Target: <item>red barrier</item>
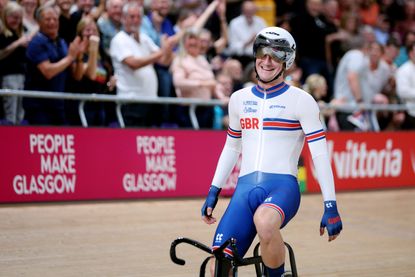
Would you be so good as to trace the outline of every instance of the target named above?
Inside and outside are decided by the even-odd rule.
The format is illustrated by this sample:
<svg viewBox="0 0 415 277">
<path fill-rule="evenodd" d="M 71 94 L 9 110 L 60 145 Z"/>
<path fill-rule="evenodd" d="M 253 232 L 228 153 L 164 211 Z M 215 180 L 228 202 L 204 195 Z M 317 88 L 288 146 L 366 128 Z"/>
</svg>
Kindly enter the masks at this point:
<svg viewBox="0 0 415 277">
<path fill-rule="evenodd" d="M 181 130 L 132 129 L 62 128 L 6 127 L 0 127 L 0 151 L 1 155 L 0 162 L 0 202 L 15 202 L 38 201 L 104 199 L 199 196 L 206 193 L 213 175 L 218 157 L 226 137 L 226 132 Z"/>
<path fill-rule="evenodd" d="M 226 137 L 226 131 L 165 130 L 155 129 L 123 129 L 28 127 L 2 127 L 0 129 L 0 203 L 46 201 L 156 198 L 202 196 L 206 194 L 214 173 L 216 165 Z M 415 140 L 415 133 L 376 133 L 371 134 L 349 133 L 328 134 L 329 147 L 332 158 L 337 190 L 365 189 L 415 185 L 415 148 L 411 142 Z M 239 168 L 239 162 L 224 189 L 223 195 L 231 195 L 237 179 Z M 313 171 L 307 170 L 306 191 L 318 191 L 318 185 L 313 177 Z M 306 167 L 310 168 L 309 154 L 304 155 Z"/>
<path fill-rule="evenodd" d="M 373 189 L 411 186 L 415 185 L 415 132 L 393 132 L 371 133 L 342 133 L 329 133 L 327 137 L 329 150 L 337 191 L 348 190 Z M 315 173 L 310 163 L 309 154 L 307 150 L 305 167 L 313 170 L 307 170 L 307 190 L 311 192 L 319 191 L 319 186 L 315 178 Z"/>
</svg>

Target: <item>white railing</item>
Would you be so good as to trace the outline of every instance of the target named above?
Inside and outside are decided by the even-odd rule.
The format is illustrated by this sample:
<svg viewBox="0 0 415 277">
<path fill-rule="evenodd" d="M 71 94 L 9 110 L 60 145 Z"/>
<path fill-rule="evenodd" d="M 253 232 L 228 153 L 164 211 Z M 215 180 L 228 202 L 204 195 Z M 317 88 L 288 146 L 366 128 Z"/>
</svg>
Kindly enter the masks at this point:
<svg viewBox="0 0 415 277">
<path fill-rule="evenodd" d="M 15 96 L 37 98 L 59 99 L 64 100 L 79 100 L 80 102 L 78 108 L 80 119 L 83 127 L 88 127 L 88 123 L 84 111 L 84 106 L 86 102 L 112 102 L 116 103 L 116 115 L 120 127 L 124 128 L 125 126 L 121 110 L 122 105 L 126 104 L 135 103 L 164 104 L 185 105 L 189 105 L 189 114 L 192 125 L 194 129 L 199 129 L 199 126 L 195 111 L 197 106 L 210 106 L 221 105 L 224 103 L 219 100 L 206 100 L 191 98 L 161 97 L 151 98 L 139 97 L 141 98 L 122 97 L 117 95 L 95 94 L 71 93 L 36 91 L 20 90 L 0 89 L 0 96 Z"/>
<path fill-rule="evenodd" d="M 122 97 L 117 95 L 95 94 L 70 93 L 37 91 L 0 89 L 0 96 L 14 96 L 38 98 L 43 98 L 67 100 L 80 100 L 78 111 L 83 127 L 88 127 L 88 123 L 84 111 L 84 106 L 86 102 L 112 102 L 116 103 L 116 112 L 118 123 L 123 129 L 125 126 L 121 110 L 122 105 L 132 103 L 170 104 L 177 105 L 189 105 L 189 114 L 193 128 L 199 130 L 199 126 L 195 112 L 196 106 L 209 106 L 224 105 L 220 100 L 213 99 L 211 100 L 205 100 L 194 98 L 159 97 L 153 98 L 146 98 L 142 97 L 138 98 Z M 356 105 L 349 104 L 337 105 L 330 105 L 328 104 L 322 107 L 322 109 L 332 109 L 344 112 L 351 112 L 359 110 L 378 111 L 396 111 L 415 110 L 415 104 L 391 104 L 387 105 L 373 104 L 362 104 Z M 374 131 L 380 131 L 377 119 L 375 113 L 371 113 L 371 119 L 374 124 L 373 125 Z"/>
</svg>

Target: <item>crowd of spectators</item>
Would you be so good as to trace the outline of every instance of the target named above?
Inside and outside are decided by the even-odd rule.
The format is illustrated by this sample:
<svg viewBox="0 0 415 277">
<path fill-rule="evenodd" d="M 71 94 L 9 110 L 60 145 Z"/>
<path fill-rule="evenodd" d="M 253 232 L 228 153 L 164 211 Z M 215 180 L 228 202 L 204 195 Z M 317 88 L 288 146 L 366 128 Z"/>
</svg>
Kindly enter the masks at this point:
<svg viewBox="0 0 415 277">
<path fill-rule="evenodd" d="M 143 0 L 0 0 L 0 88 L 17 90 L 109 94 L 131 97 L 168 97 L 210 99 L 220 99 L 223 105 L 215 107 L 197 107 L 196 114 L 201 128 L 227 128 L 227 103 L 232 92 L 246 86 L 256 84 L 252 53 L 252 44 L 256 34 L 270 23 L 258 14 L 258 3 L 267 1 L 227 0 Z M 322 120 L 329 131 L 350 130 L 357 131 L 415 129 L 415 111 L 369 111 L 362 108 L 352 112 L 326 109 L 327 105 L 358 104 L 386 104 L 415 103 L 415 0 L 275 0 L 275 25 L 285 28 L 293 34 L 297 44 L 297 58 L 295 64 L 285 75 L 286 82 L 291 85 L 304 87 L 322 107 Z M 0 97 L 0 124 L 60 125 L 81 126 L 78 111 L 78 102 L 73 100 L 22 98 L 15 96 Z M 192 127 L 187 105 L 124 104 L 121 109 L 126 126 L 151 127 Z M 115 103 L 89 102 L 84 107 L 88 124 L 92 126 L 116 126 Z"/>
</svg>

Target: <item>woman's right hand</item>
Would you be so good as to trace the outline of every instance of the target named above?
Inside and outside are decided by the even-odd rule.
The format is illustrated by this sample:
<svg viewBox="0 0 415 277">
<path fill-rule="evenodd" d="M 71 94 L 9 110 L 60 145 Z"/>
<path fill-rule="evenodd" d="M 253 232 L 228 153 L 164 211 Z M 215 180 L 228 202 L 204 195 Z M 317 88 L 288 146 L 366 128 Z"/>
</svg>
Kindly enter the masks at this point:
<svg viewBox="0 0 415 277">
<path fill-rule="evenodd" d="M 91 35 L 88 40 L 88 49 L 89 53 L 94 52 L 98 52 L 100 39 L 99 36 Z"/>
</svg>

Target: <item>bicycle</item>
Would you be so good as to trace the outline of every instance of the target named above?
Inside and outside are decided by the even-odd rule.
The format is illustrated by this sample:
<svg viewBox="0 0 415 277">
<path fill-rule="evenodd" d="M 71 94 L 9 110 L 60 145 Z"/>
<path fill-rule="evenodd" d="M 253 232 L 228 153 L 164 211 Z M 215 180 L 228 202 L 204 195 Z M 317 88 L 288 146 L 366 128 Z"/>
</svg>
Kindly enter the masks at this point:
<svg viewBox="0 0 415 277">
<path fill-rule="evenodd" d="M 215 257 L 215 277 L 228 277 L 231 269 L 233 277 L 238 277 L 238 267 L 251 265 L 255 266 L 256 277 L 268 277 L 264 270 L 264 265 L 261 257 L 259 254 L 259 250 L 260 244 L 258 243 L 254 248 L 252 257 L 242 258 L 239 255 L 236 246 L 236 241 L 233 237 L 229 239 L 218 248 L 214 250 L 202 243 L 195 240 L 183 237 L 179 237 L 172 242 L 170 249 L 170 257 L 173 262 L 179 265 L 185 265 L 185 260 L 178 258 L 176 254 L 176 248 L 178 244 L 185 243 L 189 244 L 202 250 L 209 254 L 211 254 L 201 263 L 199 276 L 204 277 L 207 265 L 209 261 L 212 257 Z M 285 276 L 299 277 L 298 276 L 293 248 L 286 242 L 284 242 L 289 254 L 289 258 L 291 270 L 290 274 Z M 224 255 L 223 251 L 228 246 L 233 250 L 233 257 L 230 259 Z"/>
</svg>

